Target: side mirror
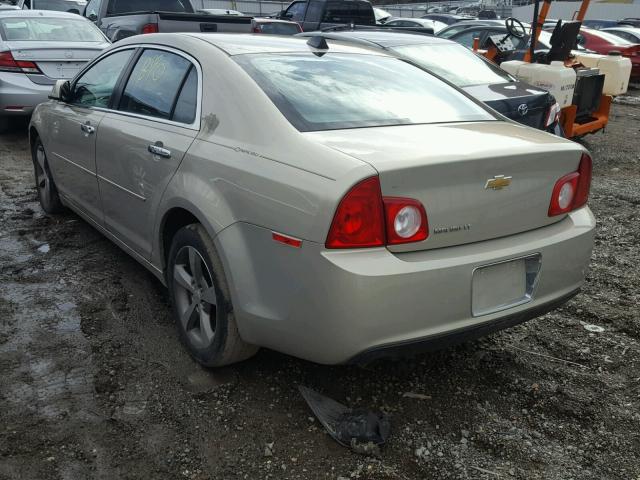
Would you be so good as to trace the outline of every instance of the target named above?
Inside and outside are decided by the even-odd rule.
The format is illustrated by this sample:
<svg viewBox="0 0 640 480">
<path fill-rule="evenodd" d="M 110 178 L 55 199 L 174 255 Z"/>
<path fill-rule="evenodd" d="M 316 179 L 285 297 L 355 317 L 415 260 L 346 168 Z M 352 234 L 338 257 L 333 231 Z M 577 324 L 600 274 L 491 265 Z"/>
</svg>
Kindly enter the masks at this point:
<svg viewBox="0 0 640 480">
<path fill-rule="evenodd" d="M 577 45 L 582 46 L 584 46 L 586 42 L 586 38 L 581 34 L 578 34 L 577 37 L 576 42 L 577 40 Z"/>
<path fill-rule="evenodd" d="M 71 86 L 69 80 L 57 80 L 53 87 L 51 92 L 48 97 L 49 99 L 58 100 L 66 103 L 70 101 L 71 97 Z"/>
<path fill-rule="evenodd" d="M 99 19 L 95 13 L 90 13 L 87 17 L 90 21 L 95 22 Z"/>
<path fill-rule="evenodd" d="M 292 14 L 287 13 L 287 11 L 285 10 L 281 10 L 283 11 L 280 11 L 276 17 L 276 18 L 281 19 L 290 19 L 292 18 Z"/>
</svg>

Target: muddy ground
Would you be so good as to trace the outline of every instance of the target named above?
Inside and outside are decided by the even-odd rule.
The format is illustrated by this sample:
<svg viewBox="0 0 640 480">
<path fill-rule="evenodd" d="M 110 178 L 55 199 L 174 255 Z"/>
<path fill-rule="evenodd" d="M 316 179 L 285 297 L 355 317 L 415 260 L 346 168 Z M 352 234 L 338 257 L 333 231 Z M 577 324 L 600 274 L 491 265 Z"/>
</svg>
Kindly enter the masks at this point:
<svg viewBox="0 0 640 480">
<path fill-rule="evenodd" d="M 640 246 L 640 92 L 614 105 L 608 132 L 585 139 L 595 158 L 595 168 L 591 204 L 599 223 L 591 267 L 583 293 L 559 310 L 531 322 L 472 343 L 402 361 L 382 361 L 366 367 L 325 367 L 266 350 L 240 365 L 214 371 L 199 369 L 180 345 L 170 317 L 166 292 L 155 278 L 76 215 L 45 216 L 36 202 L 24 123 L 0 137 L 0 479 L 421 479 L 640 479 Z M 299 384 L 310 386 L 348 405 L 381 409 L 392 415 L 392 435 L 380 458 L 363 457 L 338 446 L 319 426 L 296 390 Z"/>
</svg>

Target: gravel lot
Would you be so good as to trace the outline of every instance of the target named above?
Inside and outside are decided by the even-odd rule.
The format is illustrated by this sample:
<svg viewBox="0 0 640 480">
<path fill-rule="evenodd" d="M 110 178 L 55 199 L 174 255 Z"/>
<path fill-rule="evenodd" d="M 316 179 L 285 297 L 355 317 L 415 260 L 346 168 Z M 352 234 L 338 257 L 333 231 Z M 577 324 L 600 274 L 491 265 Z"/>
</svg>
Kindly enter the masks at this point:
<svg viewBox="0 0 640 480">
<path fill-rule="evenodd" d="M 24 123 L 0 138 L 0 479 L 227 479 L 492 479 L 496 478 L 640 480 L 640 208 L 640 92 L 636 90 L 615 104 L 608 132 L 584 139 L 594 155 L 595 165 L 591 204 L 599 223 L 591 267 L 583 293 L 556 312 L 476 342 L 402 361 L 385 361 L 362 367 L 325 367 L 264 350 L 247 362 L 220 370 L 204 370 L 193 363 L 180 345 L 169 314 L 166 291 L 148 272 L 74 214 L 46 217 L 36 202 Z M 378 459 L 357 455 L 337 445 L 321 428 L 296 390 L 303 383 L 349 405 L 386 410 L 392 417 L 392 436 Z"/>
</svg>

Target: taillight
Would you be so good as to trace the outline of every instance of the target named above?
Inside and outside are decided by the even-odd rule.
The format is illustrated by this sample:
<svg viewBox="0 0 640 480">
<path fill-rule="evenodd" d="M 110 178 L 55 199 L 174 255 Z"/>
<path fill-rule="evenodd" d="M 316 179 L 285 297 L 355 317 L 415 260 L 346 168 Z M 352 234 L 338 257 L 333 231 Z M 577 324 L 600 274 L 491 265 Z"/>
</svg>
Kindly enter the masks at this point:
<svg viewBox="0 0 640 480">
<path fill-rule="evenodd" d="M 578 170 L 564 176 L 557 181 L 553 189 L 548 215 L 553 216 L 564 214 L 574 210 L 583 206 L 587 203 L 590 188 L 592 172 L 592 158 L 588 155 L 583 153 Z"/>
<path fill-rule="evenodd" d="M 560 115 L 561 109 L 560 105 L 556 102 L 549 109 L 545 122 L 545 127 L 548 127 L 552 125 L 558 121 Z"/>
<path fill-rule="evenodd" d="M 262 33 L 262 30 L 260 26 L 258 25 L 257 25 L 253 27 L 253 33 Z"/>
<path fill-rule="evenodd" d="M 385 241 L 383 205 L 379 180 L 376 176 L 362 181 L 354 186 L 343 198 L 337 208 L 326 242 L 326 248 L 351 248 L 384 246 Z"/>
<path fill-rule="evenodd" d="M 141 32 L 142 34 L 146 34 L 157 33 L 159 32 L 158 24 L 156 23 L 148 23 L 143 26 Z"/>
<path fill-rule="evenodd" d="M 296 23 L 298 31 L 301 32 L 303 32 L 303 28 L 300 24 Z"/>
<path fill-rule="evenodd" d="M 382 197 L 379 179 L 375 176 L 362 181 L 354 186 L 344 197 L 338 206 L 332 222 L 326 242 L 326 248 L 356 248 L 373 247 L 422 241 L 428 237 L 428 227 L 426 211 L 418 200 L 396 197 Z"/>
<path fill-rule="evenodd" d="M 414 242 L 425 240 L 428 235 L 428 228 L 426 212 L 422 204 L 418 200 L 396 197 L 384 197 L 383 201 L 385 209 L 386 219 L 386 224 L 387 244 L 398 244 Z"/>
<path fill-rule="evenodd" d="M 16 61 L 10 51 L 0 52 L 0 71 L 8 72 L 27 73 L 33 73 L 40 74 L 41 72 L 37 65 L 33 62 L 29 61 Z"/>
</svg>

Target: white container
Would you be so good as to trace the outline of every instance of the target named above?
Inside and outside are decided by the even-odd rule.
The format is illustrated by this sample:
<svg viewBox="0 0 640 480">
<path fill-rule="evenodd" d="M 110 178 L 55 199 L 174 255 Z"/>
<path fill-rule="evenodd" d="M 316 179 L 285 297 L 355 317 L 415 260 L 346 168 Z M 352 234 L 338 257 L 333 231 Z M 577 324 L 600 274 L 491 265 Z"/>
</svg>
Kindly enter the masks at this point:
<svg viewBox="0 0 640 480">
<path fill-rule="evenodd" d="M 534 81 L 530 82 L 535 86 L 548 90 L 555 98 L 560 107 L 563 108 L 572 104 L 576 80 L 576 73 L 573 68 L 566 67 L 562 61 L 554 61 L 549 65 L 540 65 L 544 68 L 535 71 Z"/>
<path fill-rule="evenodd" d="M 501 62 L 500 66 L 502 69 L 506 71 L 510 74 L 516 77 L 518 77 L 518 71 L 520 67 L 526 63 L 526 62 L 518 60 L 513 60 L 509 61 Z"/>
<path fill-rule="evenodd" d="M 501 67 L 519 79 L 532 85 L 550 92 L 555 98 L 561 108 L 563 108 L 572 104 L 576 78 L 576 72 L 571 68 L 565 67 L 563 62 L 552 62 L 548 65 L 518 61 L 509 61 L 501 63 Z"/>
<path fill-rule="evenodd" d="M 619 95 L 627 92 L 632 66 L 630 59 L 617 54 L 610 54 L 608 55 L 586 54 L 580 54 L 576 56 L 577 60 L 585 66 L 598 68 L 605 76 L 605 80 L 603 89 L 603 93 L 607 95 Z"/>
<path fill-rule="evenodd" d="M 538 77 L 539 73 L 544 69 L 545 65 L 540 64 L 536 63 L 526 63 L 520 66 L 518 70 L 518 78 L 535 86 L 535 82 Z"/>
</svg>

